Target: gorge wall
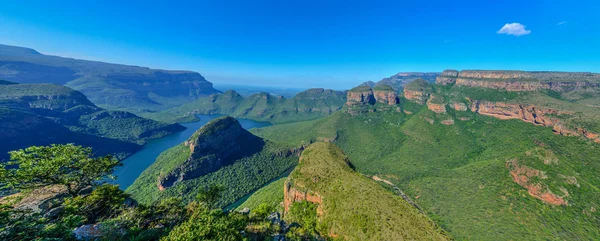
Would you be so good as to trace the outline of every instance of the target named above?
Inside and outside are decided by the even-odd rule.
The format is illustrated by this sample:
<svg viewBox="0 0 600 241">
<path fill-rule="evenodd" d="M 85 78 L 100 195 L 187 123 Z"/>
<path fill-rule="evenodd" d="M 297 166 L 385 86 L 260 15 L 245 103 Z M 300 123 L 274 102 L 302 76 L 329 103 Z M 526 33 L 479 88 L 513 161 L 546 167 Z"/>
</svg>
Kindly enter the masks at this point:
<svg viewBox="0 0 600 241">
<path fill-rule="evenodd" d="M 436 83 L 443 85 L 455 84 L 459 86 L 478 87 L 482 88 L 499 89 L 510 91 L 534 91 L 539 90 L 566 91 L 579 88 L 594 87 L 600 87 L 600 74 L 584 72 L 536 72 L 514 71 L 467 70 L 460 71 L 452 70 L 444 70 L 441 75 L 436 78 Z"/>
</svg>

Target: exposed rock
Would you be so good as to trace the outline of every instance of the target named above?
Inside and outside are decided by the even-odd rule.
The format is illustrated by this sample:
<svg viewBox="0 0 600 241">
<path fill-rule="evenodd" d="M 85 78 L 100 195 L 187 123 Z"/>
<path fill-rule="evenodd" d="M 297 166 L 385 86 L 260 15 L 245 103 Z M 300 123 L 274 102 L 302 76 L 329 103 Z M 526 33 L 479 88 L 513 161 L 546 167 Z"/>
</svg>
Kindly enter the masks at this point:
<svg viewBox="0 0 600 241">
<path fill-rule="evenodd" d="M 53 208 L 47 211 L 43 216 L 43 217 L 48 219 L 52 219 L 56 217 L 65 210 L 64 206 L 59 206 L 54 208 Z"/>
<path fill-rule="evenodd" d="M 455 123 L 453 119 L 449 119 L 441 121 L 442 124 L 447 125 L 453 125 Z"/>
<path fill-rule="evenodd" d="M 284 188 L 284 212 L 287 213 L 289 209 L 294 202 L 298 202 L 305 201 L 317 204 L 322 204 L 322 197 L 317 193 L 313 192 L 309 190 L 303 191 L 299 190 L 293 186 L 291 182 L 286 181 Z M 322 205 L 317 205 L 317 214 L 322 216 L 323 212 Z"/>
<path fill-rule="evenodd" d="M 455 82 L 459 86 L 464 86 L 486 88 L 507 90 L 508 91 L 530 91 L 543 90 L 564 91 L 588 87 L 600 87 L 600 74 L 581 72 L 536 72 L 514 71 L 499 71 L 465 70 L 460 72 Z M 440 84 L 449 81 L 440 79 Z"/>
<path fill-rule="evenodd" d="M 510 174 L 515 182 L 521 186 L 527 189 L 530 195 L 547 203 L 553 205 L 567 205 L 567 202 L 561 197 L 553 193 L 549 190 L 547 186 L 541 183 L 536 183 L 531 179 L 535 178 L 542 179 L 548 179 L 543 172 L 529 167 L 524 165 L 519 165 L 518 160 L 511 160 L 506 163 L 506 167 L 510 169 Z M 568 192 L 564 194 L 568 197 Z"/>
<path fill-rule="evenodd" d="M 247 207 L 246 207 L 239 211 L 240 214 L 247 215 L 250 213 L 250 209 Z"/>
<path fill-rule="evenodd" d="M 537 107 L 533 105 L 526 105 L 498 102 L 481 101 L 473 100 L 470 109 L 474 112 L 484 115 L 491 116 L 500 119 L 519 119 L 534 124 L 548 127 L 552 127 L 554 132 L 561 135 L 570 136 L 572 135 L 577 136 L 581 135 L 595 142 L 600 142 L 600 139 L 598 134 L 590 132 L 584 128 L 578 127 L 571 129 L 564 126 L 559 119 L 551 116 L 568 115 L 573 113 L 565 111 Z"/>
<path fill-rule="evenodd" d="M 398 104 L 398 98 L 397 94 L 393 91 L 386 91 L 376 90 L 373 92 L 377 102 L 382 103 L 388 105 L 394 105 Z"/>
<path fill-rule="evenodd" d="M 425 104 L 425 103 L 428 98 L 430 93 L 431 93 L 431 89 L 429 85 L 426 81 L 421 79 L 417 79 L 409 83 L 405 86 L 404 93 L 404 97 L 409 100 L 415 102 L 419 104 Z"/>
<path fill-rule="evenodd" d="M 76 239 L 83 240 L 93 240 L 97 238 L 102 236 L 101 228 L 101 224 L 89 224 L 87 225 L 83 225 L 77 228 L 73 231 L 74 236 L 75 235 Z"/>
<path fill-rule="evenodd" d="M 457 70 L 444 70 L 440 76 L 436 77 L 436 84 L 446 85 L 453 84 L 456 82 L 456 78 L 458 77 L 459 73 Z"/>
<path fill-rule="evenodd" d="M 221 117 L 210 122 L 202 127 L 191 136 L 183 145 L 190 147 L 190 155 L 187 160 L 167 173 L 159 176 L 157 185 L 160 190 L 170 187 L 183 180 L 192 179 L 217 170 L 223 166 L 232 164 L 236 160 L 242 157 L 250 155 L 259 151 L 264 144 L 264 140 L 255 136 L 243 129 L 237 120 L 231 117 Z"/>
<path fill-rule="evenodd" d="M 428 100 L 426 104 L 427 104 L 428 109 L 437 113 L 446 113 L 446 107 L 444 103 L 443 102 L 443 97 L 433 94 L 432 94 Z"/>
<path fill-rule="evenodd" d="M 361 86 L 348 91 L 347 96 L 347 100 L 346 105 L 350 106 L 361 105 L 369 104 L 370 105 L 374 104 L 376 101 L 372 89 L 369 87 Z"/>
<path fill-rule="evenodd" d="M 454 110 L 461 111 L 467 111 L 468 109 L 466 104 L 461 102 L 453 102 L 452 101 L 451 106 Z"/>
</svg>

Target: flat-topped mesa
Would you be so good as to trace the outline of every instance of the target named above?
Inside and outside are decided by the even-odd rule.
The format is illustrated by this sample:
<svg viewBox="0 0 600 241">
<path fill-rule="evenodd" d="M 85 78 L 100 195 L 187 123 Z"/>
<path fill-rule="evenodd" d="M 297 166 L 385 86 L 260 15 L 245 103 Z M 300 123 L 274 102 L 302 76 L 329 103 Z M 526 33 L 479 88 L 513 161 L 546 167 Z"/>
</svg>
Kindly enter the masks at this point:
<svg viewBox="0 0 600 241">
<path fill-rule="evenodd" d="M 600 87 L 600 74 L 585 72 L 560 72 L 538 71 L 514 71 L 492 70 L 464 70 L 459 72 L 455 78 L 456 71 L 449 70 L 444 72 L 436 81 L 436 83 L 445 85 L 452 84 L 459 86 L 464 86 L 497 89 L 501 89 L 509 91 L 533 91 L 542 90 L 567 91 L 579 88 L 592 87 Z"/>
<path fill-rule="evenodd" d="M 373 92 L 375 99 L 378 103 L 380 103 L 388 105 L 395 105 L 399 103 L 399 99 L 395 91 L 391 86 L 381 84 L 373 88 Z"/>
<path fill-rule="evenodd" d="M 449 70 L 444 70 L 440 76 L 436 77 L 436 84 L 440 84 L 444 85 L 453 84 L 456 82 L 456 78 L 458 77 L 459 73 L 459 71 L 455 70 L 447 69 Z"/>
<path fill-rule="evenodd" d="M 347 100 L 346 105 L 350 106 L 365 105 L 373 105 L 376 103 L 380 103 L 388 105 L 394 105 L 398 104 L 398 97 L 393 88 L 387 85 L 380 85 L 373 88 L 366 86 L 359 86 L 352 89 L 347 93 Z"/>
<path fill-rule="evenodd" d="M 182 181 L 189 179 L 193 179 L 217 170 L 223 166 L 229 165 L 239 158 L 250 155 L 260 150 L 264 144 L 264 140 L 251 134 L 243 128 L 237 120 L 231 117 L 222 117 L 211 121 L 198 130 L 183 144 L 190 148 L 190 155 L 184 162 L 173 168 L 170 172 L 159 175 L 157 185 L 160 190 L 170 187 Z"/>
<path fill-rule="evenodd" d="M 429 95 L 431 92 L 431 88 L 428 83 L 428 82 L 422 79 L 417 79 L 407 84 L 404 89 L 404 97 L 409 100 L 415 102 L 419 104 L 425 104 L 426 100 L 428 99 Z"/>
</svg>

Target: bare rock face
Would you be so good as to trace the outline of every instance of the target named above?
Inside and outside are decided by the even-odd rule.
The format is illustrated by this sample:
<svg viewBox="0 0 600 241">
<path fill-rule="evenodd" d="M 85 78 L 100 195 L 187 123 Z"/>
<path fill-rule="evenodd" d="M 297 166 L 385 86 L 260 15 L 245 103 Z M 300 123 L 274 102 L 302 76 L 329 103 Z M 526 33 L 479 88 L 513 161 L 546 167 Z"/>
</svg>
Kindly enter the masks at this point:
<svg viewBox="0 0 600 241">
<path fill-rule="evenodd" d="M 370 104 L 374 104 L 376 101 L 375 97 L 371 88 L 365 86 L 361 86 L 348 91 L 347 96 L 347 100 L 346 105 L 351 106 Z"/>
<path fill-rule="evenodd" d="M 460 111 L 467 111 L 467 105 L 461 102 L 453 102 L 449 105 L 455 110 Z"/>
<path fill-rule="evenodd" d="M 444 70 L 440 76 L 436 77 L 436 84 L 446 85 L 453 84 L 456 82 L 456 78 L 458 77 L 459 73 L 459 71 L 455 70 Z"/>
<path fill-rule="evenodd" d="M 243 129 L 237 120 L 231 117 L 221 117 L 210 122 L 194 133 L 183 145 L 190 147 L 190 156 L 182 163 L 167 173 L 158 177 L 157 187 L 161 190 L 170 187 L 184 180 L 193 179 L 217 170 L 223 166 L 232 164 L 236 160 L 245 156 L 251 155 L 259 151 L 264 144 L 264 140 L 255 136 Z"/>
<path fill-rule="evenodd" d="M 427 104 L 428 109 L 437 113 L 446 113 L 446 107 L 442 97 L 434 94 L 432 94 L 429 99 L 428 99 L 426 104 Z"/>
<path fill-rule="evenodd" d="M 585 129 L 580 127 L 570 128 L 564 126 L 558 118 L 552 117 L 565 114 L 567 115 L 572 113 L 565 111 L 556 110 L 548 108 L 542 108 L 531 105 L 525 105 L 509 103 L 483 101 L 473 100 L 470 109 L 474 112 L 484 115 L 491 116 L 500 119 L 519 119 L 526 122 L 553 128 L 553 131 L 557 134 L 568 136 L 583 136 L 595 142 L 600 143 L 600 136 L 596 133 L 592 133 Z"/>
<path fill-rule="evenodd" d="M 286 181 L 284 188 L 284 212 L 287 213 L 294 202 L 298 202 L 305 201 L 317 204 L 322 204 L 322 197 L 318 193 L 310 191 L 311 190 L 303 191 L 299 190 L 294 187 L 290 181 Z M 317 214 L 322 216 L 323 212 L 322 205 L 317 205 Z"/>
<path fill-rule="evenodd" d="M 458 77 L 453 77 L 454 72 L 449 72 L 445 75 L 440 75 L 440 79 L 435 82 L 441 84 L 450 84 L 454 83 L 459 86 L 464 86 L 505 90 L 510 91 L 535 91 L 540 90 L 567 91 L 580 88 L 595 87 L 600 87 L 600 74 L 581 72 L 536 72 L 514 71 L 467 70 L 459 71 Z"/>
<path fill-rule="evenodd" d="M 527 189 L 529 194 L 533 197 L 543 201 L 544 202 L 553 205 L 566 205 L 568 204 L 566 200 L 549 190 L 548 186 L 542 183 L 536 182 L 535 179 L 543 180 L 547 178 L 546 174 L 542 171 L 523 165 L 519 164 L 518 160 L 514 159 L 516 160 L 511 160 L 506 163 L 506 167 L 510 169 L 510 174 L 514 182 Z M 564 193 L 565 196 L 568 196 L 568 193 Z"/>
<path fill-rule="evenodd" d="M 399 103 L 398 97 L 396 93 L 393 91 L 384 91 L 376 90 L 372 93 L 374 93 L 374 96 L 377 102 L 387 105 L 395 105 Z"/>
<path fill-rule="evenodd" d="M 422 79 L 417 79 L 407 84 L 404 89 L 404 97 L 409 100 L 417 103 L 423 105 L 427 100 L 431 91 L 432 93 L 431 88 L 428 83 L 428 82 Z"/>
</svg>

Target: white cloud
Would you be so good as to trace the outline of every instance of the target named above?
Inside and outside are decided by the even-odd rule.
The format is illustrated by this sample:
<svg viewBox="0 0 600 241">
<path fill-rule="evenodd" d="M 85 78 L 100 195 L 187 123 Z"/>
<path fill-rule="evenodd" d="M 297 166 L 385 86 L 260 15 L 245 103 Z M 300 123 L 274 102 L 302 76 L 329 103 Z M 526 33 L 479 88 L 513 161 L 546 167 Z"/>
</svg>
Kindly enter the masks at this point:
<svg viewBox="0 0 600 241">
<path fill-rule="evenodd" d="M 556 24 L 558 26 L 563 25 L 568 23 L 565 21 L 561 22 L 560 22 Z"/>
<path fill-rule="evenodd" d="M 518 36 L 526 35 L 531 33 L 531 31 L 525 29 L 525 26 L 519 23 L 512 23 L 508 24 L 507 22 L 501 29 L 496 32 L 499 34 L 504 34 Z"/>
</svg>

